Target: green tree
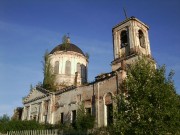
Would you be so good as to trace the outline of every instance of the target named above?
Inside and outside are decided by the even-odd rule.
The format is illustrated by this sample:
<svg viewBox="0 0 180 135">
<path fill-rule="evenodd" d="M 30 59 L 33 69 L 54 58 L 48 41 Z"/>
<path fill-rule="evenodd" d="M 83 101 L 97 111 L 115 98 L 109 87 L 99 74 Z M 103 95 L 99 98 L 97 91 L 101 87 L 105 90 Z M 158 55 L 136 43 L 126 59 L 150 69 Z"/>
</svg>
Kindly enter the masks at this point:
<svg viewBox="0 0 180 135">
<path fill-rule="evenodd" d="M 93 116 L 85 111 L 84 104 L 83 104 L 81 105 L 80 105 L 77 111 L 77 116 L 76 123 L 75 124 L 77 125 L 75 125 L 78 130 L 83 130 L 92 129 L 94 126 L 95 120 L 94 116 Z"/>
<path fill-rule="evenodd" d="M 64 49 L 65 50 L 66 50 L 70 47 L 69 38 L 68 36 L 64 35 L 62 38 L 62 46 Z"/>
<path fill-rule="evenodd" d="M 51 91 L 55 91 L 56 90 L 55 79 L 55 75 L 53 73 L 53 68 L 50 62 L 48 55 L 49 55 L 48 51 L 46 51 L 44 55 L 43 68 L 44 75 L 43 86 L 44 88 Z"/>
<path fill-rule="evenodd" d="M 88 54 L 86 51 L 85 56 L 87 59 L 88 61 L 90 57 L 89 52 Z"/>
<path fill-rule="evenodd" d="M 170 72 L 166 78 L 166 70 L 165 66 L 163 66 L 156 68 L 154 63 L 144 58 L 140 58 L 136 63 L 132 65 L 127 68 L 127 76 L 120 86 L 121 94 L 118 95 L 116 100 L 118 109 L 116 109 L 114 114 L 115 122 L 113 126 L 113 130 L 114 134 L 118 134 L 127 135 L 132 134 L 145 135 L 176 134 L 180 133 L 180 100 L 179 95 L 176 94 L 174 84 L 172 78 L 174 73 Z"/>
<path fill-rule="evenodd" d="M 6 114 L 2 115 L 4 116 L 0 116 L 0 123 L 5 123 L 10 121 L 10 117 Z"/>
</svg>

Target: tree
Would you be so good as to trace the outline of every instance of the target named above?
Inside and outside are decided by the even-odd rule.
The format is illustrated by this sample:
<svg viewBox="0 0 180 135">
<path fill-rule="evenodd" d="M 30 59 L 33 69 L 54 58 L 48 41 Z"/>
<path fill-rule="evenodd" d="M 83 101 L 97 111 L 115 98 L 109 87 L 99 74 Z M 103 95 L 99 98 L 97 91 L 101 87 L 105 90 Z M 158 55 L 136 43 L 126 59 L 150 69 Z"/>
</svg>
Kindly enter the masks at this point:
<svg viewBox="0 0 180 135">
<path fill-rule="evenodd" d="M 156 135 L 163 134 L 176 134 L 180 133 L 180 100 L 179 95 L 176 94 L 174 84 L 172 79 L 174 72 L 173 74 L 172 70 L 166 78 L 166 70 L 165 66 L 163 66 L 156 68 L 154 63 L 144 58 L 140 58 L 135 64 L 133 64 L 127 68 L 127 76 L 120 86 L 121 92 L 122 93 L 117 96 L 116 100 L 119 104 L 116 109 L 114 113 L 115 122 L 113 128 L 114 134 L 121 134 L 125 135 L 134 134 L 142 135 L 151 134 Z"/>
<path fill-rule="evenodd" d="M 0 123 L 5 123 L 10 121 L 10 117 L 6 114 L 2 115 L 4 116 L 0 116 Z"/>
<path fill-rule="evenodd" d="M 49 54 L 47 50 L 44 55 L 43 68 L 44 74 L 43 87 L 46 89 L 51 91 L 55 91 L 56 90 L 55 79 L 55 75 L 53 73 L 53 68 L 50 62 L 50 60 L 48 56 Z"/>
<path fill-rule="evenodd" d="M 65 35 L 62 37 L 62 48 L 63 46 L 64 50 L 67 50 L 70 46 L 69 41 L 70 43 L 69 38 L 69 37 Z"/>
<path fill-rule="evenodd" d="M 87 59 L 88 61 L 90 56 L 89 54 L 89 52 L 88 54 L 86 51 L 85 56 Z"/>
<path fill-rule="evenodd" d="M 83 130 L 92 129 L 94 126 L 95 120 L 94 116 L 93 116 L 85 111 L 84 104 L 81 104 L 78 109 L 77 112 L 77 117 L 75 125 L 78 130 Z"/>
</svg>

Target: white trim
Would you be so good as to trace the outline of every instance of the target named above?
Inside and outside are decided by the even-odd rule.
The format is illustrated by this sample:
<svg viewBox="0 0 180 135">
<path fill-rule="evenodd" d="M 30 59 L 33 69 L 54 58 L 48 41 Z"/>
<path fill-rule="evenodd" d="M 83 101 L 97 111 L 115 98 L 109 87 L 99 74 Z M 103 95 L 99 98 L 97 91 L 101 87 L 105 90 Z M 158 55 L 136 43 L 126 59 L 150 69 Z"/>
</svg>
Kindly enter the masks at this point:
<svg viewBox="0 0 180 135">
<path fill-rule="evenodd" d="M 109 91 L 110 92 L 105 93 L 103 97 L 104 109 L 104 126 L 107 126 L 107 105 L 105 103 L 105 98 L 108 93 L 110 93 L 113 99 L 114 95 L 113 93 Z M 113 104 L 113 103 L 112 102 L 112 104 Z"/>
</svg>

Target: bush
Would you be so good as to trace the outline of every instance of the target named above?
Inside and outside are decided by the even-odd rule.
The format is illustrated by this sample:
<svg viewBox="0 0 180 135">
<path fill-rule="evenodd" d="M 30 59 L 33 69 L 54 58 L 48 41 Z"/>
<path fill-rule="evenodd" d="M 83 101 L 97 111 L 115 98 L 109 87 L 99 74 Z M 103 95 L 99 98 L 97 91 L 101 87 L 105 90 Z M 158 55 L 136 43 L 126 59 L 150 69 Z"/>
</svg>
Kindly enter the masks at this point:
<svg viewBox="0 0 180 135">
<path fill-rule="evenodd" d="M 35 121 L 26 121 L 14 120 L 10 120 L 12 121 L 0 122 L 0 132 L 2 133 L 6 133 L 8 131 L 12 131 L 27 130 L 39 130 L 46 129 L 45 125 L 39 123 Z"/>
<path fill-rule="evenodd" d="M 93 115 L 92 117 L 92 115 L 85 112 L 85 109 L 83 104 L 81 105 L 80 106 L 77 112 L 77 117 L 75 125 L 75 128 L 79 130 L 83 130 L 92 129 L 94 127 L 95 119 Z"/>
</svg>

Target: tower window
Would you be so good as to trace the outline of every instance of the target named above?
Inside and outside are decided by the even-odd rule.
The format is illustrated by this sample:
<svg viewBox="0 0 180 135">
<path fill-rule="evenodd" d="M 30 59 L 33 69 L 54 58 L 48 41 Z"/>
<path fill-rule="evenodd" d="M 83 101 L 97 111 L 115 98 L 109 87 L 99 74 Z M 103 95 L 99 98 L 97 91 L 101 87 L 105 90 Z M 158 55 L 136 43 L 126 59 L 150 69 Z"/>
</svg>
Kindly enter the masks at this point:
<svg viewBox="0 0 180 135">
<path fill-rule="evenodd" d="M 84 70 L 85 78 L 85 82 L 87 82 L 87 69 L 86 65 Z"/>
<path fill-rule="evenodd" d="M 124 30 L 122 31 L 120 37 L 121 35 L 121 48 L 127 46 L 128 44 L 128 37 L 127 32 L 128 31 Z"/>
<path fill-rule="evenodd" d="M 83 64 L 77 63 L 77 72 L 80 74 L 81 78 L 85 79 L 86 81 L 87 75 L 87 70 L 85 65 Z"/>
<path fill-rule="evenodd" d="M 139 42 L 141 47 L 145 48 L 145 38 L 143 33 L 140 29 L 138 32 Z"/>
<path fill-rule="evenodd" d="M 85 65 L 82 64 L 81 67 L 81 77 L 84 78 L 85 78 Z"/>
<path fill-rule="evenodd" d="M 57 74 L 59 73 L 59 61 L 56 61 L 55 64 L 54 69 L 54 73 Z"/>
<path fill-rule="evenodd" d="M 77 71 L 80 75 L 81 73 L 81 67 L 80 63 L 77 63 Z"/>
<path fill-rule="evenodd" d="M 66 75 L 70 75 L 71 73 L 71 62 L 70 61 L 66 61 L 66 65 L 65 72 Z"/>
</svg>

